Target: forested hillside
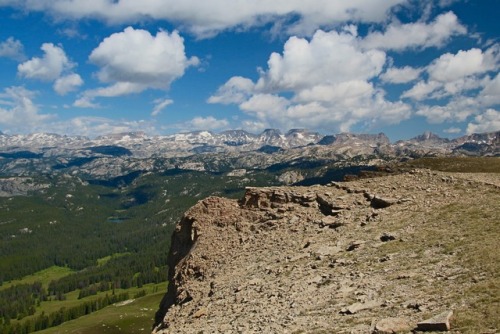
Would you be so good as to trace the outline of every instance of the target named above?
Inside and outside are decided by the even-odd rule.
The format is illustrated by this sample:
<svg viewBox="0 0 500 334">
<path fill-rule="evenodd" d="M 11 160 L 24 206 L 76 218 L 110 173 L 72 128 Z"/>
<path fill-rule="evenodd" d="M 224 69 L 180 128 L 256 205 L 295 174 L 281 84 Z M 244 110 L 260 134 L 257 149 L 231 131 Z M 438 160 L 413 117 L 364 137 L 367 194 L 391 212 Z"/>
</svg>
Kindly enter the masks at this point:
<svg viewBox="0 0 500 334">
<path fill-rule="evenodd" d="M 192 171 L 173 171 L 155 174 L 139 172 L 106 181 L 85 181 L 75 176 L 63 175 L 55 177 L 42 176 L 29 182 L 46 185 L 41 189 L 37 188 L 26 196 L 0 197 L 0 306 L 0 333 L 26 333 L 57 325 L 61 323 L 98 310 L 112 303 L 158 291 L 158 284 L 167 280 L 167 257 L 173 224 L 187 208 L 200 199 L 213 194 L 238 197 L 246 184 L 268 185 L 278 181 L 268 173 L 257 172 L 250 175 L 234 176 Z M 43 272 L 49 273 L 45 278 Z"/>
</svg>

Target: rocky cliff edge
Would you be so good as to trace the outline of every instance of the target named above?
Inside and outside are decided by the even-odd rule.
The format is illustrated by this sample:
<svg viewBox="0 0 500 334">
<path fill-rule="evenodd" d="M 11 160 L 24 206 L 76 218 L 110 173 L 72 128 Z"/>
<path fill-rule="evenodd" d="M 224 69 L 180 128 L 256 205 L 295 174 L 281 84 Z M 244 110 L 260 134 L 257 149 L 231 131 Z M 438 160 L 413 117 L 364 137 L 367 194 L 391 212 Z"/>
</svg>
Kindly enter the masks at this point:
<svg viewBox="0 0 500 334">
<path fill-rule="evenodd" d="M 494 318 L 499 306 L 481 304 L 490 303 L 481 293 L 499 295 L 490 288 L 498 278 L 499 255 L 496 250 L 499 233 L 500 174 L 449 174 L 420 169 L 406 174 L 312 187 L 249 188 L 241 201 L 212 197 L 200 201 L 186 213 L 176 227 L 169 256 L 169 286 L 156 317 L 153 333 L 408 333 L 412 330 L 453 330 L 457 333 L 475 333 L 479 330 L 497 330 Z"/>
</svg>

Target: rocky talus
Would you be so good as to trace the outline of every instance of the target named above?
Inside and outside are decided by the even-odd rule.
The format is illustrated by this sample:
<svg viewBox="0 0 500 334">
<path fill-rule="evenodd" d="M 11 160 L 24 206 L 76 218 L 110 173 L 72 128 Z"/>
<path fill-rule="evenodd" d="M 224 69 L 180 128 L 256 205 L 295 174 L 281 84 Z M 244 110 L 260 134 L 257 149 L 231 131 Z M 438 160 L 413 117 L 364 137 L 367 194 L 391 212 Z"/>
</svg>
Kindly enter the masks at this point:
<svg viewBox="0 0 500 334">
<path fill-rule="evenodd" d="M 176 227 L 170 252 L 169 287 L 157 314 L 154 333 L 409 333 L 413 330 L 450 330 L 456 333 L 474 333 L 477 328 L 488 329 L 483 333 L 495 333 L 499 329 L 488 323 L 488 315 L 473 313 L 486 300 L 482 291 L 498 284 L 498 253 L 500 186 L 499 174 L 451 174 L 421 170 L 415 170 L 405 174 L 311 187 L 248 188 L 243 198 L 239 201 L 215 197 L 206 198 L 190 209 Z M 486 308 L 494 315 L 499 310 L 497 303 Z M 433 328 L 433 319 L 444 318 Z"/>
</svg>

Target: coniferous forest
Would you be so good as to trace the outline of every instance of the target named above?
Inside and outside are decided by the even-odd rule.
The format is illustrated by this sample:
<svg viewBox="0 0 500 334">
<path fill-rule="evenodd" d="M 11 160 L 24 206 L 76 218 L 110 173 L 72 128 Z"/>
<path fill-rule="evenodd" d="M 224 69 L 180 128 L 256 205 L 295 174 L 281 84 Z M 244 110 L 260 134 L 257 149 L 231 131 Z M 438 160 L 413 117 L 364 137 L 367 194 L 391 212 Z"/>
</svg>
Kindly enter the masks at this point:
<svg viewBox="0 0 500 334">
<path fill-rule="evenodd" d="M 28 333 L 48 328 L 96 311 L 114 303 L 146 295 L 148 290 L 141 287 L 166 282 L 168 269 L 167 260 L 171 233 L 175 223 L 187 209 L 200 199 L 213 194 L 234 197 L 239 197 L 248 181 L 226 175 L 192 171 L 171 171 L 163 174 L 136 173 L 115 180 L 99 181 L 82 179 L 76 176 L 63 175 L 41 176 L 36 182 L 48 185 L 25 196 L 2 197 L 0 203 L 0 333 Z M 268 185 L 276 183 L 275 178 L 265 173 L 255 173 L 251 185 Z M 63 273 L 45 276 L 38 274 L 47 271 Z M 139 292 L 132 295 L 128 292 L 132 289 Z M 62 306 L 71 301 L 71 306 Z"/>
</svg>

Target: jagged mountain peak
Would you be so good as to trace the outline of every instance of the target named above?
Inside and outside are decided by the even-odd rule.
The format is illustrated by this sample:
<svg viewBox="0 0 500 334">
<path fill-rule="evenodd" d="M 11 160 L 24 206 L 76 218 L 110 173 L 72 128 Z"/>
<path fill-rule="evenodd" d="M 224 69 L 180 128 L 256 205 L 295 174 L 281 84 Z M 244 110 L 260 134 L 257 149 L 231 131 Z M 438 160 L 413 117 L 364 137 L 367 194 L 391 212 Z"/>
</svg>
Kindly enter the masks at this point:
<svg viewBox="0 0 500 334">
<path fill-rule="evenodd" d="M 453 151 L 455 152 L 476 155 L 482 155 L 486 152 L 492 151 L 497 152 L 497 156 L 499 155 L 500 147 L 500 131 L 493 132 L 467 135 L 456 139 L 451 142 L 455 144 Z"/>
<path fill-rule="evenodd" d="M 496 132 L 476 133 L 472 134 L 460 137 L 454 140 L 459 143 L 470 142 L 496 143 L 500 145 L 500 131 L 494 131 Z"/>
<path fill-rule="evenodd" d="M 256 135 L 248 132 L 244 130 L 228 130 L 222 132 L 218 135 L 223 143 L 223 144 L 231 146 L 240 146 L 252 143 L 257 137 Z"/>
<path fill-rule="evenodd" d="M 234 136 L 255 136 L 255 135 L 244 130 L 240 129 L 236 129 L 234 130 L 227 130 L 220 133 L 221 135 Z"/>
<path fill-rule="evenodd" d="M 28 138 L 34 138 L 32 139 L 39 138 L 60 138 L 65 136 L 59 134 L 53 133 L 47 133 L 41 132 L 43 133 L 32 133 L 25 136 Z"/>
<path fill-rule="evenodd" d="M 306 137 L 304 136 L 311 137 L 324 137 L 317 132 L 313 132 L 306 129 L 292 129 L 285 133 L 285 137 Z"/>
<path fill-rule="evenodd" d="M 316 144 L 321 145 L 330 145 L 334 143 L 337 139 L 337 136 L 333 135 L 328 135 L 326 136 L 325 136 Z"/>
<path fill-rule="evenodd" d="M 411 139 L 412 140 L 417 142 L 434 141 L 444 141 L 447 139 L 441 137 L 434 133 L 429 131 L 426 131 L 426 132 Z"/>
<path fill-rule="evenodd" d="M 389 138 L 383 133 L 381 132 L 377 134 L 355 134 L 354 136 L 359 139 L 367 141 L 371 141 L 378 144 L 389 144 L 390 142 Z"/>
<path fill-rule="evenodd" d="M 276 129 L 265 129 L 258 137 L 258 142 L 264 144 L 273 146 L 286 147 L 288 146 L 286 141 L 286 137 L 282 134 L 280 130 Z"/>
<path fill-rule="evenodd" d="M 331 135 L 325 136 L 317 143 L 320 145 L 331 145 L 336 143 L 341 144 L 358 143 L 362 142 L 367 143 L 372 145 L 383 144 L 390 144 L 390 140 L 384 133 L 372 134 L 359 134 L 349 133 L 343 132 L 336 135 Z"/>
<path fill-rule="evenodd" d="M 196 130 L 198 131 L 184 132 L 175 134 L 170 137 L 177 141 L 184 141 L 196 143 L 207 143 L 212 139 L 213 139 L 215 134 L 209 131 L 200 130 Z"/>
<path fill-rule="evenodd" d="M 312 133 L 310 132 L 306 129 L 291 129 L 287 132 L 286 132 L 285 136 L 289 136 L 303 134 L 308 134 Z"/>
<path fill-rule="evenodd" d="M 324 136 L 316 132 L 312 132 L 305 129 L 291 129 L 285 134 L 285 138 L 286 138 L 290 146 L 294 147 L 303 146 L 314 144 L 318 143 Z"/>
<path fill-rule="evenodd" d="M 259 135 L 262 136 L 281 136 L 283 135 L 281 131 L 279 129 L 275 129 L 269 128 L 270 129 L 266 129 Z"/>
</svg>

